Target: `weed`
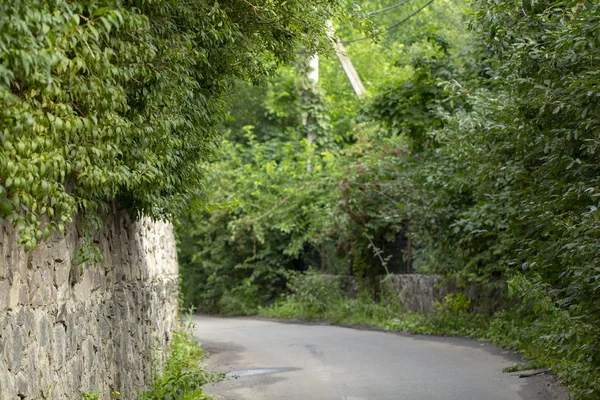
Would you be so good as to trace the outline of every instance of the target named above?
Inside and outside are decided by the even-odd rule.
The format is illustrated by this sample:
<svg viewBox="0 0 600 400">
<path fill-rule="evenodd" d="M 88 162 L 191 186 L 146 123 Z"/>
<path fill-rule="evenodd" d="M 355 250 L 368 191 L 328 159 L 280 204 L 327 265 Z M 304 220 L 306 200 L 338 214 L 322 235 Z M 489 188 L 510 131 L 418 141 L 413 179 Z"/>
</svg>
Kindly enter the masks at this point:
<svg viewBox="0 0 600 400">
<path fill-rule="evenodd" d="M 161 400 L 165 399 L 176 400 L 210 400 L 209 396 L 203 393 L 202 388 L 205 383 L 216 382 L 224 378 L 221 374 L 209 372 L 200 363 L 204 356 L 203 352 L 192 334 L 193 326 L 190 319 L 184 326 L 174 333 L 173 342 L 171 346 L 169 357 L 163 367 L 161 375 L 156 378 L 149 390 L 145 391 L 138 396 L 138 400 Z"/>
</svg>

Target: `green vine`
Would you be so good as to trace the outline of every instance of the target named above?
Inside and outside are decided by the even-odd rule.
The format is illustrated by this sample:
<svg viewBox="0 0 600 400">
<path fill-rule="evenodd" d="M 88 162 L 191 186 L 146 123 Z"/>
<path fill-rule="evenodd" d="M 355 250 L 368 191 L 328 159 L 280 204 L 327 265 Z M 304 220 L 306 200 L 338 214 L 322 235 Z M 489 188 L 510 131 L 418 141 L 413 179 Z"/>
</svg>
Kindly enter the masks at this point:
<svg viewBox="0 0 600 400">
<path fill-rule="evenodd" d="M 217 2 L 163 0 L 93 1 L 36 0 L 26 2 L 1 0 L 0 5 L 0 127 L 0 217 L 10 220 L 20 231 L 20 243 L 29 251 L 53 231 L 63 232 L 75 213 L 94 214 L 109 200 L 118 199 L 134 216 L 147 215 L 156 218 L 171 218 L 187 208 L 202 192 L 203 165 L 215 151 L 219 125 L 227 116 L 224 94 L 236 79 L 258 80 L 270 74 L 277 63 L 292 58 L 298 45 L 314 51 L 327 45 L 325 21 L 333 15 L 346 16 L 346 0 L 332 0 L 317 5 L 307 0 L 245 2 L 232 0 Z"/>
</svg>

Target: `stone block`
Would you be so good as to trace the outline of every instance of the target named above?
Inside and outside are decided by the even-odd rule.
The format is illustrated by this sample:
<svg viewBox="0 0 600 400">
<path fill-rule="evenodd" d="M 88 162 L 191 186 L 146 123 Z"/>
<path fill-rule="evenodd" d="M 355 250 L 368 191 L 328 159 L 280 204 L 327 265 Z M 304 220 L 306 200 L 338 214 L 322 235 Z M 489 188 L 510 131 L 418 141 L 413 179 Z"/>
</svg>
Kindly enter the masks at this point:
<svg viewBox="0 0 600 400">
<path fill-rule="evenodd" d="M 27 381 L 30 393 L 33 394 L 38 391 L 39 383 L 38 379 L 37 379 L 40 366 L 40 362 L 38 348 L 37 343 L 33 343 L 29 345 L 26 351 L 27 353 L 26 358 L 27 364 L 27 368 L 22 371 L 23 374 L 28 377 Z"/>
<path fill-rule="evenodd" d="M 2 252 L 0 252 L 0 281 L 9 279 L 8 268 L 8 264 L 6 258 Z"/>
<path fill-rule="evenodd" d="M 51 298 L 52 288 L 51 286 L 41 285 L 43 286 L 38 287 L 36 291 L 30 294 L 30 300 L 31 306 L 35 308 L 48 304 Z"/>
<path fill-rule="evenodd" d="M 69 282 L 65 283 L 61 284 L 63 285 L 57 287 L 56 294 L 56 300 L 57 304 L 61 306 L 65 304 L 69 299 L 71 295 L 71 289 L 68 283 Z"/>
<path fill-rule="evenodd" d="M 8 304 L 8 309 L 14 309 L 18 307 L 19 303 L 19 295 L 21 287 L 21 282 L 19 279 L 15 279 L 9 289 Z"/>
<path fill-rule="evenodd" d="M 48 319 L 44 314 L 40 319 L 38 323 L 38 329 L 37 336 L 38 342 L 41 347 L 45 347 L 48 346 L 49 342 L 50 330 L 50 325 L 48 321 Z"/>
<path fill-rule="evenodd" d="M 83 358 L 83 367 L 84 371 L 89 371 L 93 368 L 94 350 L 93 337 L 89 336 L 81 342 L 81 354 Z"/>
<path fill-rule="evenodd" d="M 0 367 L 8 368 L 9 360 L 10 356 L 11 357 L 10 353 L 12 346 L 12 325 L 7 325 L 7 327 L 2 330 L 0 337 Z"/>
<path fill-rule="evenodd" d="M 31 268 L 40 270 L 48 268 L 52 261 L 48 257 L 49 251 L 48 247 L 48 243 L 44 242 L 39 242 L 35 250 L 30 254 L 29 258 L 28 267 Z"/>
<path fill-rule="evenodd" d="M 52 268 L 48 267 L 47 268 L 43 268 L 41 271 L 41 278 L 42 284 L 48 286 L 52 286 L 54 281 L 53 270 Z"/>
<path fill-rule="evenodd" d="M 87 269 L 85 269 L 78 282 L 74 286 L 73 290 L 76 302 L 84 303 L 90 299 L 90 295 L 92 290 L 91 275 L 90 271 Z"/>
<path fill-rule="evenodd" d="M 21 305 L 25 305 L 29 303 L 29 289 L 27 285 L 21 285 L 19 288 L 18 300 L 18 304 Z"/>
<path fill-rule="evenodd" d="M 8 371 L 4 366 L 0 365 L 0 393 L 4 396 L 2 399 L 6 398 L 7 399 L 17 399 L 16 378 L 13 374 Z"/>
<path fill-rule="evenodd" d="M 47 256 L 52 263 L 56 265 L 60 264 L 67 267 L 67 269 L 70 268 L 72 257 L 72 245 L 69 245 L 68 241 L 74 238 L 66 237 L 67 238 L 54 237 L 54 241 L 50 247 L 49 245 L 49 253 Z"/>
<path fill-rule="evenodd" d="M 49 395 L 51 393 L 53 385 L 53 378 L 52 380 L 53 372 L 50 364 L 49 353 L 43 349 L 39 351 L 37 363 L 36 374 L 33 379 L 37 378 L 38 382 L 38 389 L 41 394 L 45 394 L 47 396 L 41 398 L 51 399 L 54 398 Z"/>
<path fill-rule="evenodd" d="M 81 387 L 83 371 L 83 364 L 82 360 L 78 358 L 75 358 L 70 361 L 67 370 L 69 378 L 70 376 L 69 385 L 73 392 L 78 391 Z"/>
<path fill-rule="evenodd" d="M 59 370 L 64 366 L 66 358 L 66 336 L 65 327 L 62 323 L 54 324 L 53 330 L 52 349 L 51 358 L 53 366 L 58 370 Z"/>
<path fill-rule="evenodd" d="M 22 307 L 17 314 L 16 321 L 17 325 L 21 326 L 23 330 L 24 336 L 28 336 L 35 331 L 35 315 L 33 311 L 26 307 Z"/>
<path fill-rule="evenodd" d="M 0 280 L 0 315 L 5 313 L 8 308 L 9 308 L 10 296 L 10 285 L 8 281 L 6 280 Z"/>
<path fill-rule="evenodd" d="M 17 394 L 19 397 L 24 398 L 30 396 L 32 392 L 31 393 L 31 388 L 29 382 L 29 381 L 23 373 L 19 373 L 16 378 Z"/>
<path fill-rule="evenodd" d="M 19 371 L 22 361 L 24 353 L 24 337 L 22 328 L 18 327 L 13 328 L 12 337 L 12 343 L 11 347 L 7 348 L 9 356 L 7 362 L 8 368 L 14 372 Z M 9 344 L 7 339 L 7 345 Z"/>
<path fill-rule="evenodd" d="M 65 341 L 66 345 L 66 354 L 67 358 L 72 358 L 77 351 L 78 347 L 78 337 L 79 331 L 77 323 L 77 316 L 72 313 L 68 313 L 66 317 L 64 324 L 66 331 Z"/>
<path fill-rule="evenodd" d="M 109 338 L 111 334 L 112 328 L 109 319 L 105 316 L 103 315 L 99 317 L 98 324 L 100 336 L 100 340 L 103 341 Z"/>
<path fill-rule="evenodd" d="M 54 269 L 54 284 L 56 287 L 60 287 L 67 283 L 69 279 L 69 276 L 71 268 L 69 264 L 64 263 L 56 263 Z"/>
</svg>

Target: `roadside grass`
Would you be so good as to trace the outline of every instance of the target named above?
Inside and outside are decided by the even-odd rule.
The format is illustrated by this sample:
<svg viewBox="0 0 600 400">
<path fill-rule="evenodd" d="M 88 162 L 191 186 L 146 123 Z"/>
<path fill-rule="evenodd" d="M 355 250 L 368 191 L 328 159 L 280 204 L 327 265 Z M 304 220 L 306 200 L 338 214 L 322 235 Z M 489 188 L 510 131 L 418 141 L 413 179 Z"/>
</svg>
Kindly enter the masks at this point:
<svg viewBox="0 0 600 400">
<path fill-rule="evenodd" d="M 299 319 L 309 321 L 326 321 L 334 324 L 343 325 L 373 327 L 383 329 L 387 331 L 446 336 L 460 336 L 481 339 L 486 339 L 490 318 L 482 315 L 463 313 L 447 313 L 425 314 L 403 311 L 400 305 L 392 304 L 387 300 L 373 301 L 367 293 L 362 293 L 355 299 L 340 298 L 326 302 L 319 306 L 308 304 L 291 297 L 281 300 L 268 307 L 259 307 L 259 315 L 272 318 L 289 319 Z"/>
<path fill-rule="evenodd" d="M 220 381 L 224 378 L 223 374 L 214 373 L 207 370 L 201 363 L 205 355 L 200 346 L 193 336 L 193 324 L 190 319 L 184 325 L 174 332 L 169 356 L 160 374 L 155 379 L 149 389 L 138 395 L 138 400 L 208 400 L 212 398 L 203 392 L 202 387 L 208 383 Z"/>
<path fill-rule="evenodd" d="M 524 371 L 529 370 L 533 370 L 545 368 L 549 365 L 539 360 L 531 360 L 523 363 L 517 363 L 503 369 L 503 372 L 509 373 L 512 372 Z"/>
<path fill-rule="evenodd" d="M 336 324 L 374 327 L 390 331 L 422 334 L 472 337 L 477 338 L 485 338 L 491 318 L 481 315 L 467 313 L 469 304 L 464 295 L 448 295 L 443 304 L 436 304 L 437 313 L 427 314 L 405 312 L 397 295 L 385 289 L 375 301 L 366 290 L 360 291 L 355 299 L 350 299 L 345 296 L 336 280 L 326 279 L 320 274 L 311 271 L 290 276 L 288 286 L 290 294 L 268 307 L 259 307 L 259 316 L 286 319 L 301 319 L 309 321 L 326 321 Z"/>
</svg>

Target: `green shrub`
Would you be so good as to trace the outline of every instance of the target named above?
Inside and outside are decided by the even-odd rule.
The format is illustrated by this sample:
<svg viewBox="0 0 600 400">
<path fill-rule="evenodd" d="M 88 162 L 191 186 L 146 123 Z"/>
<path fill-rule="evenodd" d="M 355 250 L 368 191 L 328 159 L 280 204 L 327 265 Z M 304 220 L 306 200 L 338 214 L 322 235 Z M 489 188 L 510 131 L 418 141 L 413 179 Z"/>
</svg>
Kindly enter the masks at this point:
<svg viewBox="0 0 600 400">
<path fill-rule="evenodd" d="M 293 303 L 297 303 L 302 305 L 308 315 L 318 315 L 323 314 L 331 305 L 341 302 L 344 296 L 340 288 L 339 282 L 335 277 L 325 276 L 313 271 L 309 271 L 305 273 L 289 273 L 288 287 L 291 293 L 287 296 L 287 300 Z"/>
<path fill-rule="evenodd" d="M 437 311 L 443 315 L 456 315 L 463 314 L 463 315 L 467 312 L 470 305 L 470 301 L 466 297 L 464 293 L 450 293 L 445 296 L 443 304 L 436 301 L 434 305 Z"/>
<path fill-rule="evenodd" d="M 486 329 L 489 323 L 489 317 L 484 315 L 472 314 L 462 314 L 458 315 L 444 314 L 433 314 L 405 313 L 397 317 L 389 320 L 384 326 L 387 330 L 420 334 L 447 336 L 460 336 L 478 338 L 483 338 L 486 334 Z"/>
<path fill-rule="evenodd" d="M 583 319 L 575 317 L 580 311 L 574 312 L 563 302 L 548 295 L 547 284 L 533 281 L 521 275 L 508 282 L 511 294 L 520 298 L 522 302 L 519 306 L 501 313 L 492 321 L 488 335 L 489 339 L 503 346 L 518 350 L 527 357 L 549 367 L 568 384 L 575 399 L 594 399 L 600 391 L 600 368 L 598 360 L 600 345 L 596 340 L 600 327 L 587 323 Z"/>
<path fill-rule="evenodd" d="M 100 400 L 101 396 L 101 393 L 97 391 L 93 391 L 95 392 L 90 392 L 82 393 L 82 400 Z"/>
</svg>

